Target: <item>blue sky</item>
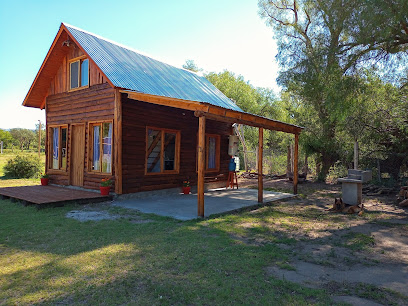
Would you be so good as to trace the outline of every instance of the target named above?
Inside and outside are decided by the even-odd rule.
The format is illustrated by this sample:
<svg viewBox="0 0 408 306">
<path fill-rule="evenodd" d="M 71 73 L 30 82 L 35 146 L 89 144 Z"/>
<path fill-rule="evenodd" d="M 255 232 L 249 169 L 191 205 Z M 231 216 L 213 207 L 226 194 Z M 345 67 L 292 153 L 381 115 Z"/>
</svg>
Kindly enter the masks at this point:
<svg viewBox="0 0 408 306">
<path fill-rule="evenodd" d="M 278 90 L 275 81 L 277 76 L 278 68 L 274 60 L 276 52 L 272 29 L 266 26 L 264 22 L 258 15 L 257 0 L 214 0 L 198 1 L 194 0 L 118 1 L 82 1 L 14 0 L 0 2 L 0 102 L 0 128 L 6 129 L 20 127 L 34 129 L 37 120 L 45 120 L 44 111 L 20 106 L 30 87 L 62 22 L 64 22 L 141 51 L 175 66 L 181 67 L 187 59 L 193 59 L 199 67 L 207 71 L 221 72 L 226 69 L 242 75 L 254 86 L 269 87 Z"/>
</svg>

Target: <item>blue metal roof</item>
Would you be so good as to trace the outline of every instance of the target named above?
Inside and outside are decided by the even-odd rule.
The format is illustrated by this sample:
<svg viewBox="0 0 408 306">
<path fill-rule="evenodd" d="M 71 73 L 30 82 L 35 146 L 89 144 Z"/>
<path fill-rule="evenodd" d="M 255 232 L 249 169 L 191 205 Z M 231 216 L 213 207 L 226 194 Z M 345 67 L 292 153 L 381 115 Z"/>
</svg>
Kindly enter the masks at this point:
<svg viewBox="0 0 408 306">
<path fill-rule="evenodd" d="M 113 84 L 116 87 L 148 94 L 181 99 L 185 100 L 202 102 L 225 108 L 242 112 L 242 110 L 204 77 L 200 76 L 193 72 L 183 69 L 175 67 L 152 58 L 98 36 L 77 28 L 70 25 L 64 24 L 70 33 Z"/>
</svg>

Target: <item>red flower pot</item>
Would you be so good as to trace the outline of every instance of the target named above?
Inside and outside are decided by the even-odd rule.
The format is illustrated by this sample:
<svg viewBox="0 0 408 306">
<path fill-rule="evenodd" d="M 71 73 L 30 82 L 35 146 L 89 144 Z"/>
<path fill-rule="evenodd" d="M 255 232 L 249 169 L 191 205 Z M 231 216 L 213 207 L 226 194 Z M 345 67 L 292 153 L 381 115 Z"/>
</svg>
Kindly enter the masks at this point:
<svg viewBox="0 0 408 306">
<path fill-rule="evenodd" d="M 43 186 L 47 186 L 49 182 L 49 178 L 41 178 L 41 185 Z"/>
<path fill-rule="evenodd" d="M 182 187 L 182 192 L 185 194 L 190 194 L 191 187 Z"/>
<path fill-rule="evenodd" d="M 100 186 L 100 191 L 101 195 L 107 196 L 108 194 L 109 196 L 110 186 Z"/>
</svg>

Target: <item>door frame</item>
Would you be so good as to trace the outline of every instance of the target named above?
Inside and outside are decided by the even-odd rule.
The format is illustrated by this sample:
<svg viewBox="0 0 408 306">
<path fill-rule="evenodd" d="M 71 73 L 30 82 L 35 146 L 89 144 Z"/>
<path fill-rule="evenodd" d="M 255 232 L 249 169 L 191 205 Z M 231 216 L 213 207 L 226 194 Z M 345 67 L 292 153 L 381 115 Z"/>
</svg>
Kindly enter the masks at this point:
<svg viewBox="0 0 408 306">
<path fill-rule="evenodd" d="M 86 137 L 86 124 L 84 123 L 71 123 L 69 126 L 70 133 L 69 148 L 69 166 L 68 183 L 71 187 L 72 185 L 72 159 L 72 153 L 73 133 L 73 127 L 76 126 L 83 126 L 84 128 L 84 167 L 83 172 L 82 185 L 76 187 L 83 187 L 84 183 L 84 179 L 85 171 L 84 171 L 86 164 L 85 166 Z"/>
</svg>

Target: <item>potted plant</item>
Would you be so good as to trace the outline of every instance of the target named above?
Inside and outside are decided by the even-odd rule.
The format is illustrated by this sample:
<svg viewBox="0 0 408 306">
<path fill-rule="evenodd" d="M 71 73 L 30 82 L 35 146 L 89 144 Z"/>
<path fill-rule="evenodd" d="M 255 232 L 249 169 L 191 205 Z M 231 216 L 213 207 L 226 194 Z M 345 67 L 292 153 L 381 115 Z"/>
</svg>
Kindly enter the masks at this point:
<svg viewBox="0 0 408 306">
<path fill-rule="evenodd" d="M 47 186 L 49 182 L 49 175 L 47 174 L 42 174 L 41 172 L 41 179 L 40 177 L 41 183 L 42 186 Z"/>
<path fill-rule="evenodd" d="M 110 178 L 103 178 L 100 184 L 100 191 L 101 195 L 105 195 L 105 196 L 109 195 L 110 187 L 111 189 L 112 182 Z"/>
<path fill-rule="evenodd" d="M 188 180 L 184 180 L 186 181 L 183 181 L 183 185 L 182 190 L 183 194 L 189 194 L 191 190 L 190 183 Z"/>
</svg>

